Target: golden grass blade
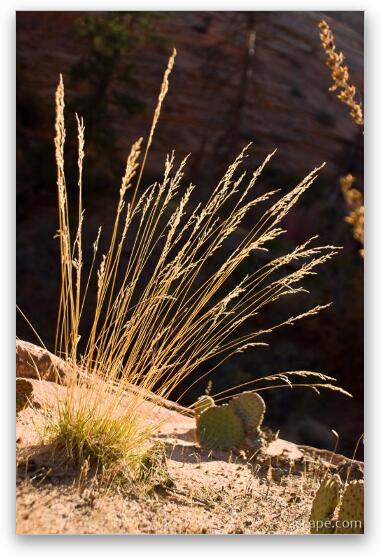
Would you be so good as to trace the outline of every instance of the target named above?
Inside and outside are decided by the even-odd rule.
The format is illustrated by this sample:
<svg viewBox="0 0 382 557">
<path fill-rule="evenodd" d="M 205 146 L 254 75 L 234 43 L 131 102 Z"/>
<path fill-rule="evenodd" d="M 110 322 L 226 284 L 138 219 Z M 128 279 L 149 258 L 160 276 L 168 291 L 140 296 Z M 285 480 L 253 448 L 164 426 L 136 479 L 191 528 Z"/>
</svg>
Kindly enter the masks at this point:
<svg viewBox="0 0 382 557">
<path fill-rule="evenodd" d="M 140 184 L 142 177 L 149 150 L 151 145 L 155 130 L 157 124 L 160 116 L 161 108 L 169 87 L 169 77 L 172 71 L 174 65 L 175 59 L 177 52 L 174 47 L 172 54 L 170 58 L 163 78 L 161 88 L 150 131 L 139 175 L 132 198 L 131 205 L 133 207 Z"/>
<path fill-rule="evenodd" d="M 302 282 L 339 251 L 335 246 L 313 246 L 314 237 L 288 253 L 274 257 L 269 252 L 269 244 L 285 232 L 280 223 L 316 179 L 320 168 L 315 169 L 295 187 L 277 198 L 277 190 L 254 197 L 253 189 L 274 152 L 249 176 L 240 169 L 251 145 L 241 151 L 204 203 L 193 203 L 194 185 L 182 185 L 187 157 L 176 166 L 174 153 L 167 157 L 162 179 L 138 192 L 148 154 L 166 94 L 176 54 L 174 49 L 165 72 L 142 162 L 139 166 L 142 139 L 132 146 L 121 183 L 110 240 L 106 251 L 98 263 L 100 228 L 93 246 L 93 256 L 83 289 L 83 229 L 82 178 L 85 148 L 83 120 L 78 117 L 78 225 L 73 244 L 70 235 L 68 202 L 64 168 L 65 125 L 64 120 L 64 87 L 61 75 L 56 94 L 56 150 L 60 252 L 61 256 L 61 290 L 55 347 L 72 366 L 71 382 L 66 399 L 57 400 L 55 434 L 63 435 L 63 430 L 81 434 L 71 449 L 82 456 L 83 444 L 91 442 L 99 448 L 99 437 L 95 439 L 94 432 L 128 452 L 139 443 L 145 443 L 151 434 L 139 423 L 142 404 L 150 391 L 167 398 L 188 379 L 189 386 L 183 390 L 183 396 L 201 380 L 215 371 L 228 358 L 239 352 L 265 345 L 261 337 L 304 318 L 316 315 L 330 304 L 319 305 L 264 328 L 254 328 L 250 319 L 284 296 L 306 292 Z M 258 387 L 256 391 L 282 387 L 323 388 L 350 395 L 330 382 L 334 379 L 318 372 L 292 371 L 254 379 L 235 388 L 239 388 L 260 381 L 273 381 L 275 385 Z M 97 289 L 92 311 L 92 326 L 82 354 L 78 354 L 81 323 L 89 288 L 97 269 Z M 213 358 L 221 360 L 205 373 L 195 378 L 198 368 Z M 244 277 L 239 275 L 242 263 L 251 261 L 250 270 Z M 124 199 L 138 173 L 130 204 Z M 241 230 L 244 219 L 250 217 L 251 223 L 243 235 Z M 122 422 L 117 415 L 123 400 L 125 413 Z M 297 377 L 312 379 L 312 383 L 294 383 Z M 136 395 L 126 398 L 126 391 L 136 386 Z M 225 250 L 228 238 L 233 241 L 228 254 Z M 255 256 L 260 252 L 268 254 L 264 261 Z M 127 259 L 122 256 L 127 245 L 130 250 Z M 222 397 L 234 389 L 228 389 L 218 394 Z"/>
</svg>

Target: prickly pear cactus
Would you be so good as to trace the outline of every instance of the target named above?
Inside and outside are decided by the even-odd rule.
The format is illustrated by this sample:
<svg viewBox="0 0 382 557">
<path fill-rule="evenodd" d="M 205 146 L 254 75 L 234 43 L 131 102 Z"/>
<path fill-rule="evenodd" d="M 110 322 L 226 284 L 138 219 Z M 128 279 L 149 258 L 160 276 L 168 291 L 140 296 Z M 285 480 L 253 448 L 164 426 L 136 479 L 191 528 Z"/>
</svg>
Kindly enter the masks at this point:
<svg viewBox="0 0 382 557">
<path fill-rule="evenodd" d="M 338 534 L 362 534 L 364 531 L 364 484 L 363 480 L 357 480 L 349 483 L 346 487 L 342 497 L 338 516 L 337 527 L 335 533 Z"/>
<path fill-rule="evenodd" d="M 239 416 L 234 411 L 230 405 L 225 404 L 218 406 L 211 406 L 202 412 L 197 419 L 197 435 L 200 445 L 205 448 L 214 449 L 222 449 L 239 448 L 244 440 L 246 434 L 243 422 Z"/>
<path fill-rule="evenodd" d="M 230 405 L 243 421 L 247 432 L 247 435 L 251 437 L 257 436 L 261 433 L 259 429 L 263 420 L 266 408 L 265 403 L 261 396 L 256 393 L 250 392 L 244 392 L 235 396 L 230 400 Z"/>
<path fill-rule="evenodd" d="M 215 406 L 215 402 L 211 396 L 203 395 L 203 396 L 199 397 L 196 402 L 194 406 L 194 409 L 195 413 L 197 419 L 203 411 L 210 407 Z"/>
<path fill-rule="evenodd" d="M 325 479 L 320 486 L 313 501 L 310 517 L 310 530 L 312 534 L 332 534 L 336 531 L 332 522 L 333 515 L 340 499 L 341 479 L 336 475 Z M 323 525 L 327 520 L 331 522 L 330 526 Z"/>
</svg>

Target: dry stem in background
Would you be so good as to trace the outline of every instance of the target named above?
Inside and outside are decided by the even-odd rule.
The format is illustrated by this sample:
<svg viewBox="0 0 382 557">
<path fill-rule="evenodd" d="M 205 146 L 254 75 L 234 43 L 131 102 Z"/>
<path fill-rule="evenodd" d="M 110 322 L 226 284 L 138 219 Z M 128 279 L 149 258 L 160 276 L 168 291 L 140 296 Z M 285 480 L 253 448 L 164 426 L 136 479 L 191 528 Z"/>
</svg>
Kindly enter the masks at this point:
<svg viewBox="0 0 382 557">
<path fill-rule="evenodd" d="M 349 71 L 347 66 L 343 65 L 345 57 L 342 52 L 336 52 L 336 47 L 334 41 L 334 36 L 328 24 L 323 19 L 319 24 L 321 42 L 327 57 L 326 65 L 330 68 L 333 81 L 333 85 L 328 89 L 331 91 L 341 90 L 336 96 L 340 101 L 349 106 L 350 110 L 350 115 L 355 123 L 362 126 L 364 123 L 362 103 L 355 100 L 356 90 L 355 86 L 349 84 Z"/>
<path fill-rule="evenodd" d="M 350 173 L 340 179 L 341 190 L 346 201 L 351 211 L 344 220 L 352 226 L 354 238 L 364 246 L 364 210 L 363 197 L 361 192 L 353 186 L 355 179 Z M 363 248 L 359 251 L 362 256 L 364 255 L 364 250 Z"/>
<path fill-rule="evenodd" d="M 356 87 L 349 84 L 349 74 L 348 67 L 343 65 L 345 57 L 342 52 L 336 52 L 336 48 L 334 42 L 334 36 L 329 26 L 324 20 L 319 23 L 321 43 L 327 55 L 326 65 L 331 69 L 334 84 L 328 90 L 333 91 L 340 89 L 340 93 L 336 97 L 351 108 L 350 114 L 354 123 L 363 127 L 364 121 L 362 103 L 355 101 Z M 352 188 L 355 178 L 350 174 L 340 179 L 341 190 L 348 205 L 352 210 L 344 220 L 352 225 L 354 238 L 364 245 L 364 209 L 362 193 L 355 188 Z M 365 256 L 363 247 L 360 251 L 361 257 Z"/>
</svg>

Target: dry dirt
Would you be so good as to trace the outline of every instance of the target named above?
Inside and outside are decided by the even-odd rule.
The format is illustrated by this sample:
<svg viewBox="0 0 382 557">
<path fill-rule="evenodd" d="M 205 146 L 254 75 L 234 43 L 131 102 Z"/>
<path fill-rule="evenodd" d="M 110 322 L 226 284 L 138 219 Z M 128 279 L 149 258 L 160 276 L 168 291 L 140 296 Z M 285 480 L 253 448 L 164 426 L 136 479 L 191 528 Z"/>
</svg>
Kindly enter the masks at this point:
<svg viewBox="0 0 382 557">
<path fill-rule="evenodd" d="M 41 460 L 32 459 L 27 474 L 20 473 L 17 484 L 16 524 L 18 534 L 139 534 L 239 534 L 272 533 L 300 534 L 309 533 L 309 513 L 318 478 L 325 470 L 324 464 L 303 454 L 296 446 L 280 440 L 272 442 L 261 457 L 250 460 L 243 454 L 220 451 L 211 452 L 200 448 L 194 439 L 194 419 L 167 410 L 170 419 L 163 426 L 157 437 L 165 444 L 168 470 L 173 486 L 167 487 L 160 484 L 148 493 L 111 491 L 107 494 L 91 484 L 79 485 L 75 478 L 51 471 Z M 36 441 L 31 425 L 31 410 L 27 408 L 19 413 L 17 424 L 19 453 Z"/>
<path fill-rule="evenodd" d="M 161 418 L 163 424 L 155 437 L 165 445 L 166 465 L 171 482 L 154 485 L 148 493 L 137 489 L 126 491 L 110 490 L 106 492 L 91 482 L 78 482 L 75 476 L 52 469 L 43 457 L 31 457 L 27 472 L 24 465 L 19 468 L 16 490 L 16 530 L 18 534 L 309 534 L 309 516 L 312 501 L 320 479 L 326 470 L 346 472 L 349 462 L 345 457 L 307 447 L 300 447 L 280 439 L 270 440 L 266 448 L 254 456 L 248 448 L 245 452 L 209 451 L 199 448 L 195 438 L 195 420 L 190 412 L 175 404 L 158 405 L 158 399 L 144 402 L 141 414 L 148 423 Z M 32 424 L 33 411 L 27 404 L 23 409 L 22 392 L 27 391 L 31 403 L 37 406 L 63 388 L 50 381 L 27 378 L 21 381 L 16 425 L 18 459 L 39 442 Z M 30 383 L 31 389 L 25 389 L 25 380 Z M 19 365 L 19 377 L 24 375 Z"/>
<path fill-rule="evenodd" d="M 261 480 L 246 464 L 240 461 L 230 463 L 223 460 L 208 460 L 197 463 L 198 454 L 193 463 L 169 459 L 169 471 L 175 482 L 175 490 L 159 490 L 140 498 L 116 493 L 102 494 L 90 488 L 80 491 L 73 485 L 58 485 L 44 483 L 36 486 L 22 480 L 17 487 L 17 533 L 22 534 L 240 534 L 269 533 L 302 534 L 309 533 L 307 521 L 310 509 L 312 485 L 304 481 L 303 477 L 289 476 L 280 483 Z"/>
</svg>

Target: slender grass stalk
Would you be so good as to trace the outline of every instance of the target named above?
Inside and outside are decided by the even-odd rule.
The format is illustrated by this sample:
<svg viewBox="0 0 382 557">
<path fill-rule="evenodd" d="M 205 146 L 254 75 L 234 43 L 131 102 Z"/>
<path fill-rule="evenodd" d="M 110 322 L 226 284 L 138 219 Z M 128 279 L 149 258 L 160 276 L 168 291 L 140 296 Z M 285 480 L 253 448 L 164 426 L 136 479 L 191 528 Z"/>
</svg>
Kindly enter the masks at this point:
<svg viewBox="0 0 382 557">
<path fill-rule="evenodd" d="M 250 176 L 239 170 L 251 146 L 245 147 L 230 166 L 205 203 L 192 203 L 194 185 L 182 186 L 187 157 L 176 166 L 174 152 L 166 158 L 162 181 L 142 188 L 143 171 L 168 87 L 176 50 L 168 62 L 141 165 L 139 162 L 142 138 L 132 145 L 121 185 L 110 240 L 106 253 L 98 254 L 101 228 L 94 243 L 93 257 L 87 277 L 83 275 L 82 233 L 84 224 L 82 200 L 82 184 L 85 137 L 83 120 L 77 116 L 78 134 L 78 228 L 72 245 L 70 234 L 69 211 L 64 168 L 64 87 L 61 75 L 56 94 L 56 149 L 59 231 L 61 258 L 61 290 L 55 347 L 73 368 L 66 400 L 58 400 L 58 419 L 52 429 L 58 439 L 69 438 L 70 454 L 75 448 L 79 460 L 93 448 L 96 455 L 101 445 L 129 452 L 135 445 L 144 443 L 152 433 L 139 424 L 142 406 L 149 390 L 167 399 L 188 378 L 193 378 L 202 364 L 219 357 L 220 361 L 204 374 L 194 379 L 184 393 L 234 354 L 264 344 L 262 338 L 277 329 L 316 314 L 328 305 L 318 305 L 263 329 L 253 329 L 252 318 L 284 296 L 307 292 L 301 285 L 305 278 L 317 273 L 317 267 L 331 259 L 340 249 L 330 245 L 312 247 L 315 236 L 289 253 L 266 261 L 256 255 L 268 251 L 270 242 L 286 232 L 281 226 L 284 218 L 315 180 L 321 167 L 314 170 L 288 193 L 281 195 L 277 190 L 256 196 L 254 190 L 264 168 L 275 153 L 270 154 Z M 300 371 L 274 375 L 267 378 L 277 384 L 255 389 L 292 386 L 293 376 L 303 376 L 320 382 L 300 383 L 294 386 L 317 389 L 324 388 L 345 392 L 331 383 L 333 378 L 317 373 Z M 82 315 L 93 311 L 91 330 L 86 343 L 79 344 Z M 252 220 L 249 228 L 227 255 L 227 239 L 234 240 L 243 225 L 244 219 Z M 86 300 L 95 269 L 97 273 L 97 292 L 95 302 Z M 245 277 L 236 280 L 242 265 L 247 260 L 253 268 Z M 125 397 L 129 386 L 139 387 L 136 395 Z M 131 201 L 126 201 L 127 191 L 133 188 Z M 119 415 L 122 399 L 124 403 L 124 416 Z M 256 218 L 256 212 L 262 205 L 266 207 Z M 134 187 L 133 180 L 138 170 L 138 177 Z M 131 251 L 125 258 L 127 245 Z"/>
</svg>

